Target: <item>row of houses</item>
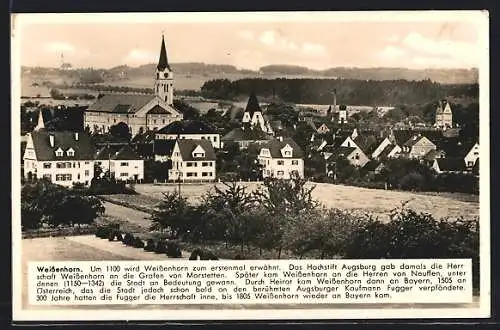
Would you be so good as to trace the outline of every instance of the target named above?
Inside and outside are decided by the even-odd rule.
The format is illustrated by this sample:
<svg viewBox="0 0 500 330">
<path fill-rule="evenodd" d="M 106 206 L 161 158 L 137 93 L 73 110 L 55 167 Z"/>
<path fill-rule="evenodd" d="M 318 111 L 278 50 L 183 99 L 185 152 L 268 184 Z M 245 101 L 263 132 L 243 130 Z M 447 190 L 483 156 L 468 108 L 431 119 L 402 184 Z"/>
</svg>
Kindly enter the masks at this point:
<svg viewBox="0 0 500 330">
<path fill-rule="evenodd" d="M 339 129 L 331 134 L 321 134 L 313 135 L 311 139 L 311 154 L 320 154 L 326 162 L 333 162 L 340 157 L 349 161 L 351 165 L 361 168 L 366 166 L 377 170 L 381 169 L 385 160 L 397 158 L 416 159 L 435 169 L 437 173 L 449 172 L 462 173 L 471 172 L 474 167 L 478 165 L 479 153 L 479 144 L 477 140 L 469 139 L 459 136 L 445 136 L 442 131 L 430 130 L 426 131 L 404 130 L 391 130 L 386 134 L 379 134 L 372 132 L 360 132 L 356 129 L 349 131 Z"/>
</svg>

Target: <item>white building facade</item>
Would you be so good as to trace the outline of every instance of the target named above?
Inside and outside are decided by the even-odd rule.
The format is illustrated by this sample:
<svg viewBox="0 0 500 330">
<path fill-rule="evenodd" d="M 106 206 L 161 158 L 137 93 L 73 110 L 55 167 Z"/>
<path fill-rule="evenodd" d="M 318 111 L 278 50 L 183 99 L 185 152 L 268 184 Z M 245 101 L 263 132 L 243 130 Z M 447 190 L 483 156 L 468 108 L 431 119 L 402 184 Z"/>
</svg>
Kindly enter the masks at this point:
<svg viewBox="0 0 500 330">
<path fill-rule="evenodd" d="M 89 186 L 94 175 L 93 147 L 87 134 L 75 132 L 48 132 L 44 130 L 32 131 L 27 136 L 27 145 L 23 156 L 24 176 L 27 179 L 45 179 L 53 183 L 67 187 L 71 187 L 77 183 Z"/>
<path fill-rule="evenodd" d="M 299 146 L 291 139 L 274 139 L 262 145 L 258 157 L 259 164 L 262 166 L 262 175 L 264 179 L 269 177 L 281 179 L 289 179 L 293 177 L 304 178 L 304 166 L 303 153 Z"/>
<path fill-rule="evenodd" d="M 177 141 L 172 154 L 172 169 L 169 170 L 169 181 L 176 181 L 201 182 L 214 181 L 216 178 L 216 159 L 215 152 L 211 143 L 206 140 L 192 140 L 182 139 Z"/>
</svg>

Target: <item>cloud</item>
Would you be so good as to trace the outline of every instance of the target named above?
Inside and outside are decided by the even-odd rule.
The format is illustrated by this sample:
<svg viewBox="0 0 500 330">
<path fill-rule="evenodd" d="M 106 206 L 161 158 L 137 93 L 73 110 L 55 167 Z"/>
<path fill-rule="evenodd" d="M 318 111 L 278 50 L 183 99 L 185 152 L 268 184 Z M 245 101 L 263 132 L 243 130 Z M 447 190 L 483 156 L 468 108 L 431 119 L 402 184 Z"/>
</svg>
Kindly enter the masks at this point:
<svg viewBox="0 0 500 330">
<path fill-rule="evenodd" d="M 396 34 L 394 34 L 390 36 L 387 38 L 387 42 L 388 41 L 392 43 L 398 42 L 400 40 L 400 36 Z"/>
<path fill-rule="evenodd" d="M 157 59 L 157 54 L 153 52 L 147 50 L 137 49 L 132 49 L 124 58 L 124 62 L 127 63 L 137 63 L 141 64 L 148 63 L 154 63 Z"/>
<path fill-rule="evenodd" d="M 309 42 L 302 42 L 302 43 L 294 41 L 288 38 L 282 33 L 278 31 L 274 30 L 268 30 L 259 35 L 258 40 L 264 45 L 277 51 L 286 52 L 292 52 L 296 55 L 307 57 L 311 57 L 318 58 L 318 57 L 325 58 L 329 56 L 327 49 L 323 45 L 315 43 Z"/>
<path fill-rule="evenodd" d="M 405 55 L 405 51 L 402 49 L 398 47 L 390 45 L 391 46 L 386 46 L 383 50 L 378 53 L 378 56 L 384 59 L 390 60 L 401 57 L 401 56 Z"/>
<path fill-rule="evenodd" d="M 478 48 L 476 44 L 472 43 L 453 41 L 444 39 L 438 40 L 429 39 L 416 32 L 412 32 L 405 37 L 402 41 L 402 44 L 425 56 L 431 55 L 431 57 L 435 57 L 443 59 L 447 58 L 460 63 L 463 65 L 474 66 L 478 66 Z"/>
<path fill-rule="evenodd" d="M 307 55 L 315 56 L 320 57 L 327 57 L 328 53 L 326 49 L 323 45 L 312 43 L 305 42 L 307 43 L 303 43 L 301 48 L 303 53 Z"/>
<path fill-rule="evenodd" d="M 238 32 L 238 36 L 243 39 L 249 40 L 253 40 L 255 37 L 253 33 L 249 31 L 245 30 L 243 30 Z"/>
<path fill-rule="evenodd" d="M 45 50 L 49 52 L 56 53 L 75 53 L 76 51 L 76 47 L 69 43 L 65 42 L 50 42 L 46 44 L 45 45 Z"/>
</svg>

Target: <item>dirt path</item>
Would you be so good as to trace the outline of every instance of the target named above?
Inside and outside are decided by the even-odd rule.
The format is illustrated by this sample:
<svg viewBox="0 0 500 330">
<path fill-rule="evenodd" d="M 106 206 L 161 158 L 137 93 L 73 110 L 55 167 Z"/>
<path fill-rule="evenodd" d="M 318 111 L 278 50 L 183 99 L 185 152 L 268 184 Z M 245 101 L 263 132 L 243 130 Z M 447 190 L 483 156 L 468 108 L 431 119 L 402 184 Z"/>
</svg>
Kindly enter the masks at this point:
<svg viewBox="0 0 500 330">
<path fill-rule="evenodd" d="M 104 202 L 103 204 L 105 208 L 105 214 L 114 217 L 121 219 L 145 228 L 149 228 L 151 225 L 150 215 L 147 213 L 115 204 L 108 202 Z"/>
</svg>

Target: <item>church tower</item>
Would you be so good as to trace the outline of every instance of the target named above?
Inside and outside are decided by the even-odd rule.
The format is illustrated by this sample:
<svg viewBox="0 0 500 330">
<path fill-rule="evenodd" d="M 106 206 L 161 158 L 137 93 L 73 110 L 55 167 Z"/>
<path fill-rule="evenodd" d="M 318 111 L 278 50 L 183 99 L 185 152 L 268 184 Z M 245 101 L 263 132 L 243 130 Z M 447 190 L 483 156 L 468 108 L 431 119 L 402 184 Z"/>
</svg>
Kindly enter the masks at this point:
<svg viewBox="0 0 500 330">
<path fill-rule="evenodd" d="M 155 76 L 155 82 L 154 89 L 155 95 L 170 105 L 174 104 L 173 103 L 173 73 L 168 63 L 168 61 L 165 43 L 163 34 L 159 60 L 156 71 Z"/>
</svg>

